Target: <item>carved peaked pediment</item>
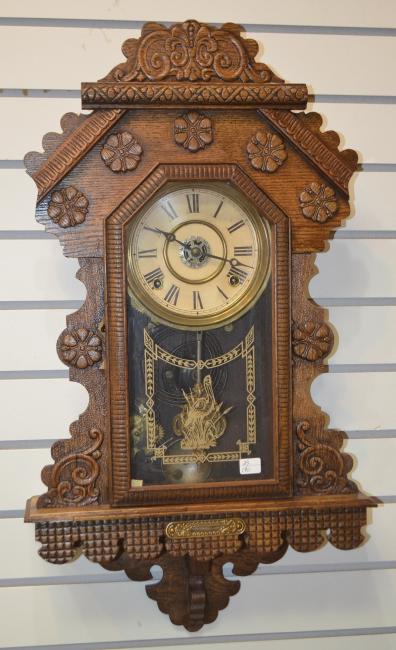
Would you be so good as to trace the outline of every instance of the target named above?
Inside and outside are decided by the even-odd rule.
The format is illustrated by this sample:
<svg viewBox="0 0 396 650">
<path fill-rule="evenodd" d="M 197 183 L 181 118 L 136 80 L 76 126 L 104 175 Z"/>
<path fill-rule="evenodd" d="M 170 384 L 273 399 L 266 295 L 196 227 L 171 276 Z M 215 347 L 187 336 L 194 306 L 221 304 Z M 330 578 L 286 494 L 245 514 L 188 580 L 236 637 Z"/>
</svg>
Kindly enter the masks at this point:
<svg viewBox="0 0 396 650">
<path fill-rule="evenodd" d="M 121 47 L 127 61 L 116 66 L 101 81 L 111 82 L 148 81 L 173 80 L 178 81 L 191 81 L 264 82 L 282 82 L 283 80 L 276 76 L 267 65 L 254 61 L 258 51 L 258 43 L 252 39 L 243 39 L 241 35 L 243 28 L 237 24 L 227 23 L 220 28 L 212 27 L 194 20 L 188 20 L 181 24 L 176 24 L 168 28 L 158 23 L 148 23 L 144 25 L 140 39 L 128 39 Z"/>
<path fill-rule="evenodd" d="M 353 461 L 343 448 L 344 433 L 327 428 L 327 416 L 311 398 L 311 383 L 326 370 L 325 361 L 335 340 L 324 309 L 310 299 L 308 285 L 314 274 L 314 258 L 349 214 L 348 183 L 358 164 L 355 151 L 339 149 L 340 138 L 334 131 L 321 132 L 322 118 L 316 113 L 293 112 L 307 107 L 307 85 L 282 81 L 265 63 L 256 61 L 258 44 L 242 35 L 242 27 L 229 23 L 216 27 L 189 20 L 168 27 L 157 23 L 146 23 L 139 38 L 128 39 L 121 48 L 126 58 L 99 81 L 82 83 L 82 107 L 93 111 L 87 115 L 67 114 L 61 121 L 62 133 L 43 136 L 43 152 L 26 154 L 25 163 L 38 188 L 37 220 L 60 240 L 65 255 L 79 259 L 78 279 L 86 286 L 86 302 L 68 318 L 57 344 L 59 358 L 69 369 L 70 380 L 83 384 L 89 395 L 88 407 L 70 427 L 70 436 L 52 445 L 52 462 L 41 471 L 47 492 L 28 501 L 26 520 L 35 522 L 41 557 L 59 565 L 82 554 L 109 570 L 123 570 L 131 580 L 149 580 L 153 564 L 163 569 L 163 579 L 145 589 L 172 622 L 193 631 L 214 620 L 239 588 L 239 582 L 225 579 L 222 566 L 232 562 L 234 575 L 250 575 L 260 563 L 277 562 L 290 546 L 303 553 L 320 547 L 326 540 L 342 550 L 356 548 L 362 541 L 367 509 L 378 501 L 361 493 L 350 477 Z M 182 282 L 201 256 L 222 261 L 228 283 L 217 291 L 227 299 L 236 277 L 243 286 L 253 264 L 253 245 L 243 239 L 226 239 L 234 232 L 245 233 L 246 217 L 260 234 L 263 219 L 269 230 L 259 246 L 261 268 L 267 248 L 271 272 L 265 291 L 248 305 L 248 310 L 225 320 L 223 307 L 215 326 L 203 334 L 213 337 L 213 356 L 201 355 L 196 323 L 209 293 L 206 283 L 189 275 L 194 327 L 179 329 L 177 319 L 164 322 L 133 293 L 139 279 L 130 259 L 153 259 L 142 277 L 175 308 L 180 288 L 163 284 L 174 242 L 181 246 L 177 258 L 180 268 L 168 282 Z M 200 476 L 189 482 L 183 469 L 206 460 L 207 443 L 243 431 L 246 422 L 247 438 L 237 439 L 239 458 L 257 469 L 247 478 L 240 464 L 219 480 Z M 161 422 L 162 412 L 194 394 L 196 418 L 185 456 L 164 452 L 180 435 L 184 407 L 168 422 Z M 162 203 L 155 229 L 147 221 L 142 229 L 166 238 L 134 249 L 133 239 L 143 216 L 172 191 L 184 192 L 181 208 Z M 160 345 L 161 327 L 177 338 L 197 334 L 196 353 Z M 194 259 L 183 256 L 189 246 L 176 229 L 195 224 L 186 241 L 199 237 L 201 228 L 213 229 L 197 245 Z M 248 210 L 227 225 L 224 203 L 228 194 Z M 230 346 L 225 336 L 243 326 L 252 317 L 256 332 Z M 206 215 L 199 198 L 199 191 L 224 193 Z M 223 387 L 241 385 L 246 381 L 246 406 L 235 395 L 235 406 Z M 226 447 L 211 456 L 229 466 L 237 456 Z M 209 373 L 192 393 L 190 369 Z M 158 483 L 144 473 L 156 463 L 162 475 Z M 134 464 L 139 454 L 147 460 L 140 477 Z M 218 231 L 226 249 L 213 253 Z M 259 350 L 265 337 L 269 347 L 265 363 Z M 228 364 L 241 361 L 238 377 Z M 263 474 L 257 462 L 269 465 Z"/>
<path fill-rule="evenodd" d="M 128 39 L 123 45 L 122 49 L 127 61 L 116 66 L 98 83 L 82 83 L 83 107 L 146 105 L 188 105 L 275 106 L 304 108 L 307 100 L 307 88 L 305 84 L 287 84 L 273 73 L 266 64 L 255 61 L 259 46 L 255 40 L 242 38 L 243 27 L 228 22 L 219 28 L 200 23 L 194 20 L 189 20 L 181 24 L 175 24 L 168 28 L 158 23 L 149 23 L 144 26 L 140 39 Z"/>
</svg>

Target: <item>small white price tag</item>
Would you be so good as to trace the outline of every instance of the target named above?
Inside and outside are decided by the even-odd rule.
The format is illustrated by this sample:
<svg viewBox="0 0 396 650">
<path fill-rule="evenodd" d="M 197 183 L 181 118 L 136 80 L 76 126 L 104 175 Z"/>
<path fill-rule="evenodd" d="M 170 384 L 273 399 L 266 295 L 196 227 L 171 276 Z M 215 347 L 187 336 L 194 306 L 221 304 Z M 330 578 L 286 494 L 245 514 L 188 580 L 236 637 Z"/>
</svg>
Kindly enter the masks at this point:
<svg viewBox="0 0 396 650">
<path fill-rule="evenodd" d="M 241 475 L 250 474 L 257 474 L 261 473 L 261 458 L 256 457 L 254 458 L 244 458 L 239 460 L 239 470 Z"/>
</svg>

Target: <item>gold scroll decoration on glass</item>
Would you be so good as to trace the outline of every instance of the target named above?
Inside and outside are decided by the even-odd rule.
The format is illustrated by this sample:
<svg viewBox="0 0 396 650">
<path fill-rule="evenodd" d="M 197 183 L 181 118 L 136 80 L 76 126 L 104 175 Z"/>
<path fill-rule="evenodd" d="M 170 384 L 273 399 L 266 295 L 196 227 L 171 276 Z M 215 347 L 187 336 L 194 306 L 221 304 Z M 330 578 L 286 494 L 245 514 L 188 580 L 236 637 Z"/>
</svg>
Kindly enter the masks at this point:
<svg viewBox="0 0 396 650">
<path fill-rule="evenodd" d="M 146 437 L 146 448 L 156 459 L 160 459 L 164 464 L 236 461 L 251 453 L 251 446 L 256 443 L 255 370 L 254 328 L 253 326 L 242 341 L 231 350 L 219 356 L 204 360 L 184 359 L 173 354 L 156 344 L 145 328 L 144 333 L 145 356 L 144 361 L 145 387 L 146 401 L 145 405 Z M 189 452 L 182 454 L 167 454 L 167 447 L 161 442 L 162 438 L 156 419 L 155 406 L 155 363 L 159 360 L 171 365 L 192 370 L 197 369 L 201 372 L 230 363 L 240 357 L 245 360 L 246 399 L 246 439 L 237 441 L 238 448 L 219 452 L 207 450 L 216 447 L 217 441 L 226 431 L 226 415 L 232 410 L 232 406 L 226 407 L 216 401 L 213 391 L 210 374 L 205 375 L 202 382 L 195 384 L 189 392 L 183 392 L 185 403 L 180 412 L 174 417 L 173 424 L 174 433 L 181 438 L 181 448 Z"/>
</svg>

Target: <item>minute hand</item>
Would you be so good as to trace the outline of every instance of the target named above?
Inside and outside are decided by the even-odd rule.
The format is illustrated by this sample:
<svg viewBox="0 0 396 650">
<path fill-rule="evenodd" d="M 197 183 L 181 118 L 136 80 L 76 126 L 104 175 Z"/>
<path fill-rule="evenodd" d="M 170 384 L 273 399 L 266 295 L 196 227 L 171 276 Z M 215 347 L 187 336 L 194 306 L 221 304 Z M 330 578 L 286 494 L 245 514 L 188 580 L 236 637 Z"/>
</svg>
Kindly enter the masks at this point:
<svg viewBox="0 0 396 650">
<path fill-rule="evenodd" d="M 230 263 L 231 267 L 244 266 L 253 269 L 254 267 L 250 265 L 248 265 L 242 262 L 235 258 L 230 259 L 214 255 L 215 254 L 205 253 L 206 257 L 208 257 L 221 260 Z"/>
</svg>

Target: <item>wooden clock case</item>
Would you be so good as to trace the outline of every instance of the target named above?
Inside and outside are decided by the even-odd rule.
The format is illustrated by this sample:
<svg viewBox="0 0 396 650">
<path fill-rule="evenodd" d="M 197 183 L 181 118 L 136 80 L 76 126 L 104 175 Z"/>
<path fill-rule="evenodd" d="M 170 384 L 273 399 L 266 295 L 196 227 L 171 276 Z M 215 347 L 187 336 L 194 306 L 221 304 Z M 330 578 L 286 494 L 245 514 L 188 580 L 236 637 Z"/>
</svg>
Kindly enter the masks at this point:
<svg viewBox="0 0 396 650">
<path fill-rule="evenodd" d="M 54 443 L 52 450 L 53 464 L 43 468 L 42 477 L 48 492 L 27 502 L 26 521 L 35 523 L 41 558 L 54 563 L 66 563 L 82 554 L 110 570 L 124 570 L 131 580 L 149 580 L 152 565 L 162 566 L 163 580 L 145 589 L 172 621 L 193 631 L 214 620 L 240 585 L 223 577 L 223 564 L 231 562 L 236 575 L 249 575 L 260 564 L 279 560 L 290 546 L 301 552 L 315 550 L 327 540 L 339 549 L 353 549 L 362 542 L 367 508 L 379 502 L 362 494 L 348 476 L 352 466 L 351 457 L 342 451 L 344 433 L 326 428 L 327 417 L 310 397 L 310 384 L 325 369 L 324 360 L 333 347 L 333 336 L 323 309 L 309 298 L 308 285 L 314 273 L 314 258 L 349 214 L 348 183 L 357 166 L 356 152 L 338 149 L 339 138 L 335 132 L 322 132 L 320 115 L 294 111 L 306 108 L 307 86 L 282 82 L 265 64 L 254 62 L 258 44 L 241 36 L 242 28 L 228 23 L 218 29 L 192 20 L 168 28 L 151 22 L 143 27 L 141 39 L 129 39 L 122 48 L 127 61 L 115 67 L 101 82 L 82 84 L 82 106 L 93 111 L 88 115 L 67 114 L 61 119 L 62 134 L 49 133 L 43 139 L 44 153 L 29 153 L 24 161 L 38 188 L 37 220 L 59 239 L 65 256 L 79 258 L 78 276 L 88 290 L 83 307 L 67 318 L 67 326 L 58 339 L 58 355 L 70 369 L 70 380 L 81 383 L 89 393 L 89 407 L 70 428 L 71 437 Z M 244 193 L 273 226 L 276 236 L 274 346 L 276 361 L 272 380 L 276 387 L 278 427 L 275 436 L 275 479 L 271 485 L 255 482 L 149 490 L 130 490 L 125 313 L 124 226 L 164 184 L 185 179 L 227 181 Z"/>
</svg>

